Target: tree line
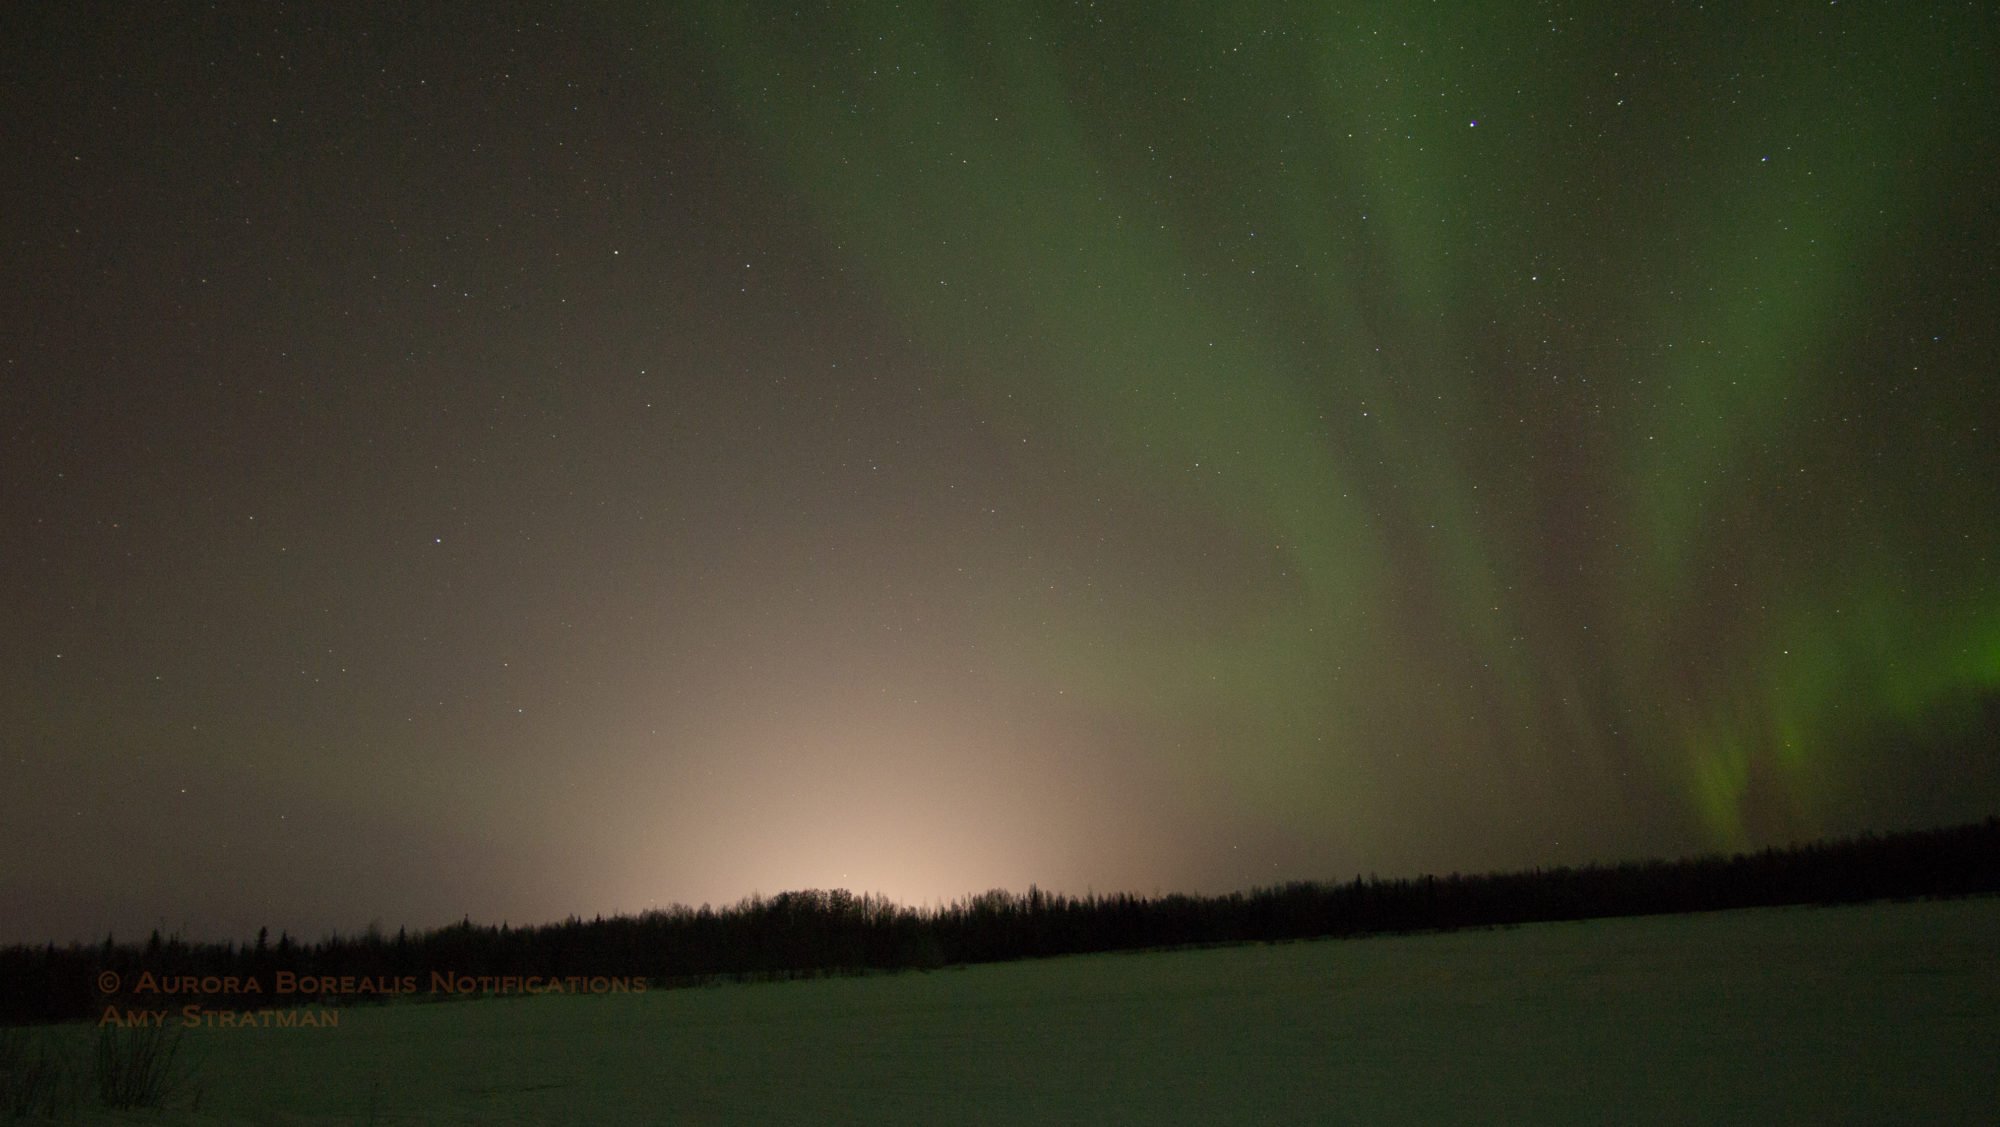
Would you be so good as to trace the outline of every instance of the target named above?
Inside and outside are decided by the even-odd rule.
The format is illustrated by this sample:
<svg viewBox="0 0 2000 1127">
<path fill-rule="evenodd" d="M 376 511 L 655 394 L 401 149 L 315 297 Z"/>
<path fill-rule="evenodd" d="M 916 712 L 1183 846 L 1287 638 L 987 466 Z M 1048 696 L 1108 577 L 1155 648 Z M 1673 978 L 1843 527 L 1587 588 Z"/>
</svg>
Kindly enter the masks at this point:
<svg viewBox="0 0 2000 1127">
<path fill-rule="evenodd" d="M 203 1006 L 233 1009 L 463 994 L 435 989 L 435 974 L 501 993 L 522 991 L 524 983 L 601 993 L 605 984 L 654 988 L 900 970 L 1142 948 L 1355 936 L 1792 904 L 1839 904 L 1891 898 L 1948 897 L 2000 891 L 2000 817 L 1952 828 L 1850 838 L 1751 853 L 1470 875 L 1291 883 L 1215 896 L 1062 895 L 1031 887 L 1025 894 L 994 890 L 937 907 L 915 908 L 844 890 L 810 890 L 751 897 L 725 908 L 675 906 L 641 914 L 517 927 L 460 923 L 416 933 L 369 931 L 308 942 L 261 932 L 253 942 L 194 943 L 155 932 L 142 943 L 14 945 L 0 950 L 0 1025 L 96 1019 L 109 1008 Z"/>
</svg>

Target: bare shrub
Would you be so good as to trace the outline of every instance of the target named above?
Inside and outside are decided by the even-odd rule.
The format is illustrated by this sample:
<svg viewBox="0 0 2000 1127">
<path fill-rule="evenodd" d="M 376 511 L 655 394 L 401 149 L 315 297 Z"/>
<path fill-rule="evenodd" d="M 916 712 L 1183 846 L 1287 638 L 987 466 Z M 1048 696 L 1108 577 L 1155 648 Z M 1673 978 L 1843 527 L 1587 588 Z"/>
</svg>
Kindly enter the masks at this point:
<svg viewBox="0 0 2000 1127">
<path fill-rule="evenodd" d="M 102 1026 L 98 1033 L 95 1058 L 98 1097 L 105 1106 L 116 1109 L 159 1108 L 190 1090 L 198 1103 L 199 1089 L 193 1085 L 193 1065 L 180 1059 L 183 1031 L 160 1024 L 136 1027 Z"/>
</svg>

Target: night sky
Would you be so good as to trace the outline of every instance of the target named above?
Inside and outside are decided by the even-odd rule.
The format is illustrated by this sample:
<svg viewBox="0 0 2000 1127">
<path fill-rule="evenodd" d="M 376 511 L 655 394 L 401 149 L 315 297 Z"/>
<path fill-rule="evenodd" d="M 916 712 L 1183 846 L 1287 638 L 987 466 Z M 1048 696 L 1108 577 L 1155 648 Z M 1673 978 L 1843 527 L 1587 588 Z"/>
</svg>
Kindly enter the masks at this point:
<svg viewBox="0 0 2000 1127">
<path fill-rule="evenodd" d="M 886 5 L 7 5 L 0 26 L 0 940 L 136 938 L 154 925 L 202 938 L 550 919 L 838 886 L 920 904 L 993 888 L 1150 893 L 1673 855 L 1980 819 L 2000 800 L 2000 22 L 1988 3 L 1428 4 Z"/>
</svg>

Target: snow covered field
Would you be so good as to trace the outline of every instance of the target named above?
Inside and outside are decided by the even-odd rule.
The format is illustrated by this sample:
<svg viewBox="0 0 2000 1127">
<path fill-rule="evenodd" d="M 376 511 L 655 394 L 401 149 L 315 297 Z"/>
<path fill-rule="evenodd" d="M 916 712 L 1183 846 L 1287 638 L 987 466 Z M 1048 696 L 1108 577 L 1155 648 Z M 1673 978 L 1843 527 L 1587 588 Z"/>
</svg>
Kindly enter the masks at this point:
<svg viewBox="0 0 2000 1127">
<path fill-rule="evenodd" d="M 394 1004 L 345 1010 L 336 1029 L 192 1031 L 206 1092 L 199 1113 L 102 1115 L 91 1122 L 236 1124 L 991 1123 L 1996 1123 L 2000 1107 L 2000 898 L 1836 908 L 1800 908 L 1529 926 L 1509 930 L 1068 958 L 899 975 L 601 996 Z"/>
</svg>

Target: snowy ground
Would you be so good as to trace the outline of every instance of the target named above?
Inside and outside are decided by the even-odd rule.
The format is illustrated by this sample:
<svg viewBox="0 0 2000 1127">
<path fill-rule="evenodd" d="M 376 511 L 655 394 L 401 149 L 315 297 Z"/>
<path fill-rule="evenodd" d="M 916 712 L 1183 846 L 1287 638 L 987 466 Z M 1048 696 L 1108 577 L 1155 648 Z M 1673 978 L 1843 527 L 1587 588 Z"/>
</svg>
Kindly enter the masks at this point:
<svg viewBox="0 0 2000 1127">
<path fill-rule="evenodd" d="M 189 1035 L 207 1087 L 199 1114 L 129 1114 L 93 1122 L 238 1124 L 985 1123 L 1996 1123 L 2000 1104 L 2000 898 L 1831 909 L 1776 909 L 1418 936 L 1070 958 L 890 976 L 609 996 L 399 1004 L 344 1010 L 339 1029 L 198 1031 Z"/>
</svg>

